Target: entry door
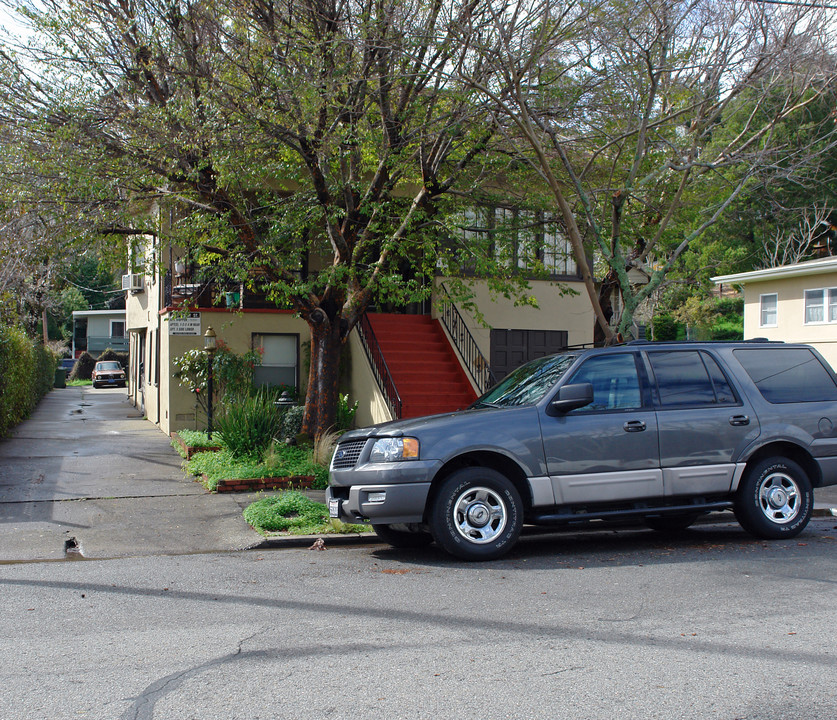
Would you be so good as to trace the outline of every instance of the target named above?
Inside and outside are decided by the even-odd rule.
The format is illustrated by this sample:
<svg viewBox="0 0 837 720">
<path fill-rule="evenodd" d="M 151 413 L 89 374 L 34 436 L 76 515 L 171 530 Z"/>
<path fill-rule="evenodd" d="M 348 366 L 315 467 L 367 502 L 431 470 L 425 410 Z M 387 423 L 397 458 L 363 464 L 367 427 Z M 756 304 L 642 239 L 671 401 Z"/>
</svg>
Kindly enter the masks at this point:
<svg viewBox="0 0 837 720">
<path fill-rule="evenodd" d="M 593 386 L 594 400 L 592 404 L 558 417 L 543 416 L 541 420 L 547 466 L 557 503 L 562 504 L 582 504 L 661 496 L 663 489 L 659 457 L 657 417 L 640 382 L 635 353 L 628 352 L 590 357 L 566 382 L 573 384 L 590 382 Z"/>
</svg>

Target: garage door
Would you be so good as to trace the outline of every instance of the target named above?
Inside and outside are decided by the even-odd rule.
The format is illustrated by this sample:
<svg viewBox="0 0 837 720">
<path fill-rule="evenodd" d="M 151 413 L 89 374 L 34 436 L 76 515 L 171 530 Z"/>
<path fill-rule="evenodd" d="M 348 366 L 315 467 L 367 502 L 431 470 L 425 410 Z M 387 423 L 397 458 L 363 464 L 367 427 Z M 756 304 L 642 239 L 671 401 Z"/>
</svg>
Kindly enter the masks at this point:
<svg viewBox="0 0 837 720">
<path fill-rule="evenodd" d="M 559 352 L 567 348 L 568 340 L 568 332 L 561 330 L 528 330 L 506 329 L 492 329 L 490 335 L 490 366 L 498 381 L 511 371 L 530 360 Z"/>
</svg>

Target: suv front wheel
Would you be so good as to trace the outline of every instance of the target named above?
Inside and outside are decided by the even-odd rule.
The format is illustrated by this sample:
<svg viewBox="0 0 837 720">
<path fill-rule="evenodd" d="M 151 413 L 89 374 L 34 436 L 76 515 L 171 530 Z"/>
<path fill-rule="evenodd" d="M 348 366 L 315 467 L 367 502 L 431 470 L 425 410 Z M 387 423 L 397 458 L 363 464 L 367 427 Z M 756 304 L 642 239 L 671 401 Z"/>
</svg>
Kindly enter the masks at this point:
<svg viewBox="0 0 837 720">
<path fill-rule="evenodd" d="M 518 491 L 506 476 L 494 469 L 482 467 L 466 467 L 455 472 L 443 482 L 436 495 L 430 513 L 430 528 L 437 543 L 450 553 L 460 558 L 468 560 L 486 560 L 495 559 L 508 552 L 518 539 L 523 524 L 523 505 Z"/>
<path fill-rule="evenodd" d="M 811 482 L 803 469 L 794 461 L 781 457 L 771 457 L 760 461 L 746 472 L 734 500 L 734 511 L 738 521 L 744 529 L 756 536 L 768 539 L 794 538 L 806 527 L 812 514 L 813 494 Z"/>
</svg>

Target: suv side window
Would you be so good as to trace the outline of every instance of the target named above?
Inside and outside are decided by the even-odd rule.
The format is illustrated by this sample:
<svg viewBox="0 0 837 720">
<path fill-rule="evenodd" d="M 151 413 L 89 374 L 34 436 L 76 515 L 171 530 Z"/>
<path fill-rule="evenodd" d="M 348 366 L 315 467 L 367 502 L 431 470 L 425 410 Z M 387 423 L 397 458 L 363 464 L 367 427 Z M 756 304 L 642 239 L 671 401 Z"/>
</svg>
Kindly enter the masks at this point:
<svg viewBox="0 0 837 720">
<path fill-rule="evenodd" d="M 715 360 L 707 353 L 689 350 L 683 351 L 671 351 L 649 352 L 648 357 L 657 382 L 660 404 L 662 408 L 690 407 L 725 404 L 735 404 L 737 399 L 722 371 Z"/>
<path fill-rule="evenodd" d="M 591 357 L 583 363 L 567 382 L 572 383 L 591 383 L 594 391 L 594 402 L 572 412 L 576 413 L 596 411 L 637 409 L 642 406 L 640 387 L 635 359 L 632 353 L 617 354 Z"/>
<path fill-rule="evenodd" d="M 753 381 L 765 400 L 773 404 L 798 402 L 837 401 L 837 387 L 831 375 L 814 354 L 808 348 L 760 348 L 758 349 L 738 349 L 733 351 L 736 358 Z"/>
</svg>

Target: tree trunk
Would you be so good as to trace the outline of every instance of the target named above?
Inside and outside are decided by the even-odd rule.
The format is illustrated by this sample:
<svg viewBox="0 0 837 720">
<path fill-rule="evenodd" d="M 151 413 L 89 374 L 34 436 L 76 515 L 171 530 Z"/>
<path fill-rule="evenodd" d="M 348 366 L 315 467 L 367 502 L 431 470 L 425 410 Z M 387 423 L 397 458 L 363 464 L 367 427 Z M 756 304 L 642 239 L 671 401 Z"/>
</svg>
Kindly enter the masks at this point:
<svg viewBox="0 0 837 720">
<path fill-rule="evenodd" d="M 305 412 L 301 431 L 316 439 L 335 425 L 339 388 L 339 365 L 343 341 L 341 330 L 342 323 L 339 315 L 333 319 L 329 318 L 323 310 L 318 308 L 310 315 L 309 324 L 311 332 L 311 355 Z"/>
</svg>

